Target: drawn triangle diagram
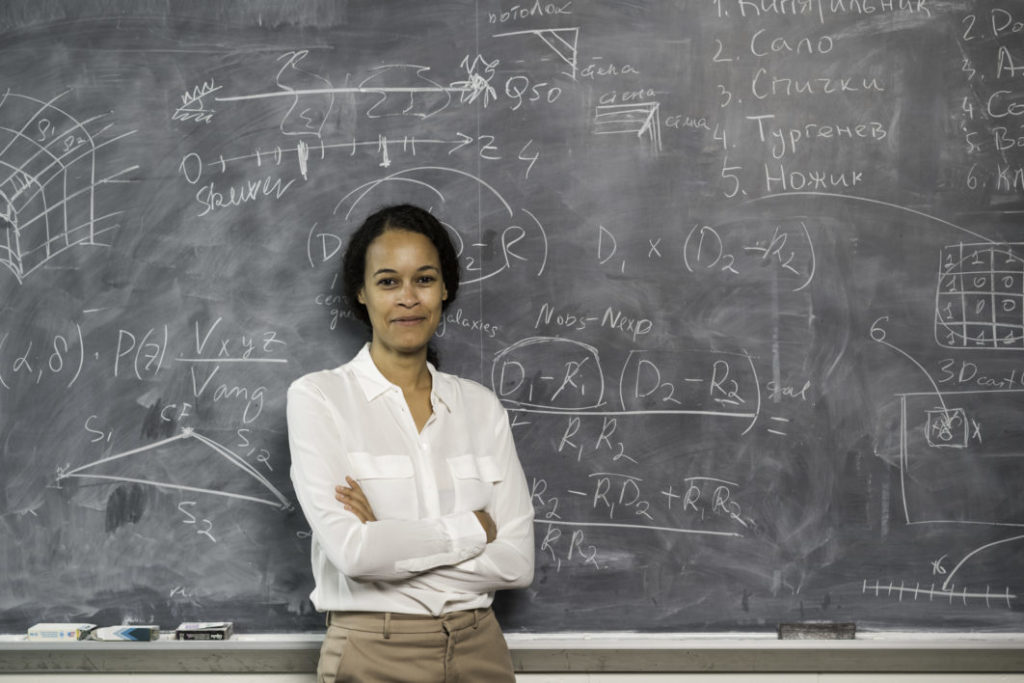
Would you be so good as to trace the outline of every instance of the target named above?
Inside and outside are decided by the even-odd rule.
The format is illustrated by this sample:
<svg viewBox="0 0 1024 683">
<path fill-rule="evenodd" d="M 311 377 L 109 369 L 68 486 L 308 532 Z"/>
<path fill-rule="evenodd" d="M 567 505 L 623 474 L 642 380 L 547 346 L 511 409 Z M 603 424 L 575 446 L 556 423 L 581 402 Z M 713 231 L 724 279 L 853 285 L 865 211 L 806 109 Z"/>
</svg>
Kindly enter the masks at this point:
<svg viewBox="0 0 1024 683">
<path fill-rule="evenodd" d="M 102 480 L 150 485 L 159 488 L 207 494 L 258 503 L 285 510 L 293 509 L 292 502 L 252 465 L 243 458 L 226 447 L 190 428 L 185 428 L 180 434 L 145 446 L 115 454 L 81 466 L 58 472 L 57 481 L 74 478 Z"/>
<path fill-rule="evenodd" d="M 568 29 L 555 29 L 537 30 L 536 35 L 562 59 L 573 70 L 571 76 L 575 80 L 578 34 L 579 30 L 575 28 Z"/>
<path fill-rule="evenodd" d="M 564 62 L 572 69 L 569 75 L 572 80 L 576 80 L 579 28 L 563 28 L 561 29 L 540 29 L 516 31 L 494 34 L 494 38 L 527 35 L 534 35 L 542 41 Z"/>
</svg>

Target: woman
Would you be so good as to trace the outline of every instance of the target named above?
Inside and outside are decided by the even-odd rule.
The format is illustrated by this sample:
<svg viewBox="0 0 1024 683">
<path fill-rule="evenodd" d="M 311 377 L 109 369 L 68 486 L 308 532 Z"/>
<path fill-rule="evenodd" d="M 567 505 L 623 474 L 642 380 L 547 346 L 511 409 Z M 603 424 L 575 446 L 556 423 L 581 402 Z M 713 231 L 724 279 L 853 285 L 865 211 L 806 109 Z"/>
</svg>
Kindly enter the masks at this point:
<svg viewBox="0 0 1024 683">
<path fill-rule="evenodd" d="M 533 509 L 506 415 L 495 395 L 477 383 L 441 372 L 428 359 L 428 344 L 458 289 L 458 260 L 445 229 L 430 213 L 410 205 L 388 207 L 370 216 L 350 239 L 343 261 L 344 294 L 355 316 L 369 324 L 372 337 L 353 360 L 335 369 L 311 373 L 294 382 L 288 392 L 288 421 L 294 490 L 312 530 L 313 603 L 318 610 L 330 613 L 318 669 L 319 682 L 361 681 L 514 681 L 510 655 L 490 607 L 495 590 L 528 586 L 533 576 Z"/>
</svg>

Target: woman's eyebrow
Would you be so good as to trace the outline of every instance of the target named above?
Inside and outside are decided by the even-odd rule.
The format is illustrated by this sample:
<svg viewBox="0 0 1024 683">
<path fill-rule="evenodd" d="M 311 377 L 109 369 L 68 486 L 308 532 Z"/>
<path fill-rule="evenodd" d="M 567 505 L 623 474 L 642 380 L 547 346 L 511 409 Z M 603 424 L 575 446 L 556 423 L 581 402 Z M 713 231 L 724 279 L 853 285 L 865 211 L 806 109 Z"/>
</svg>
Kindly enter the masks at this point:
<svg viewBox="0 0 1024 683">
<path fill-rule="evenodd" d="M 372 274 L 372 278 L 384 273 L 392 274 L 391 273 L 397 274 L 398 272 L 396 269 L 384 267 L 379 269 Z M 417 272 L 425 271 L 428 270 L 439 271 L 438 267 L 430 264 L 426 264 L 417 268 Z"/>
</svg>

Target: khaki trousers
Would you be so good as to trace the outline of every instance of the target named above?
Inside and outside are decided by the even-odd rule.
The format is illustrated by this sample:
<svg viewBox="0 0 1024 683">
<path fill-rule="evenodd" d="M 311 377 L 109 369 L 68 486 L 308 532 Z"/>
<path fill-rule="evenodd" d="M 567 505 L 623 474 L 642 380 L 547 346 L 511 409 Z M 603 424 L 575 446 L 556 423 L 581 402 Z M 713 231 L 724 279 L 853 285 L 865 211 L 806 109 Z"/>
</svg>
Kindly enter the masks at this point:
<svg viewBox="0 0 1024 683">
<path fill-rule="evenodd" d="M 510 653 L 496 619 L 490 608 L 449 613 L 439 617 L 386 613 L 358 612 L 329 612 L 327 633 L 321 648 L 317 683 L 515 683 Z"/>
</svg>

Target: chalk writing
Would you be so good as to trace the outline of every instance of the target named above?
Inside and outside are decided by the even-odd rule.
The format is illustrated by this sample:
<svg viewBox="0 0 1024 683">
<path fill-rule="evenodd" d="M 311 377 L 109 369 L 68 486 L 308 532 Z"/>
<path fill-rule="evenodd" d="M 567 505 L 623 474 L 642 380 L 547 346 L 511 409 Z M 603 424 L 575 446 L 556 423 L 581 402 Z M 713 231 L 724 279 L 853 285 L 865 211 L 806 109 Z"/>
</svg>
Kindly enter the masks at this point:
<svg viewBox="0 0 1024 683">
<path fill-rule="evenodd" d="M 307 564 L 314 531 L 295 509 L 288 473 L 285 387 L 300 374 L 342 365 L 367 337 L 343 295 L 340 259 L 359 222 L 380 206 L 408 201 L 431 211 L 451 237 L 461 281 L 432 339 L 445 370 L 490 387 L 506 411 L 534 506 L 536 581 L 506 612 L 514 630 L 576 629 L 746 629 L 791 618 L 866 619 L 899 629 L 1013 629 L 1024 526 L 1018 429 L 1024 410 L 1024 244 L 1015 241 L 1024 177 L 1024 12 L 1004 1 L 935 4 L 924 0 L 713 0 L 703 3 L 579 3 L 563 0 L 441 9 L 430 3 L 406 3 L 401 12 L 346 12 L 330 4 L 286 8 L 226 3 L 230 26 L 169 4 L 157 13 L 75 7 L 76 22 L 56 21 L 65 0 L 4 13 L 9 89 L 0 94 L 0 260 L 11 283 L 0 300 L 0 440 L 6 469 L 4 569 L 41 609 L 59 612 L 66 589 L 45 570 L 55 562 L 84 568 L 80 586 L 128 585 L 125 604 L 152 604 L 156 615 L 224 608 L 250 630 L 315 629 Z M 75 595 L 85 611 L 109 609 L 106 595 Z M 255 606 L 239 585 L 259 586 L 262 606 Z"/>
</svg>

